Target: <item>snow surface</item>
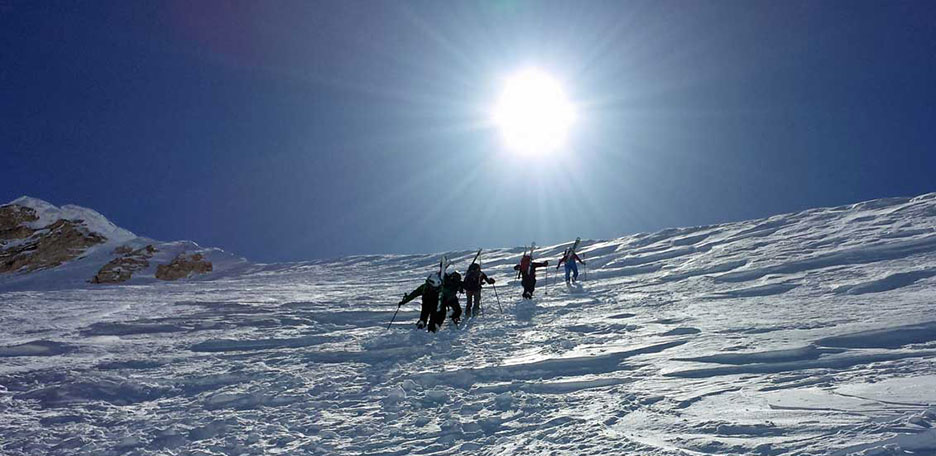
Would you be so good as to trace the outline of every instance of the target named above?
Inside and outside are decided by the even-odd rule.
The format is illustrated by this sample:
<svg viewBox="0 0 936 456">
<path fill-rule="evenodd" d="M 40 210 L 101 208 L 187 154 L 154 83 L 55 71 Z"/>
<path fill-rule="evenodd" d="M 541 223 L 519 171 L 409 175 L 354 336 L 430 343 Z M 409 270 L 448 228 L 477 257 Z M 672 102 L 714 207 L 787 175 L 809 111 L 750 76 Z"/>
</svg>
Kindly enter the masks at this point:
<svg viewBox="0 0 936 456">
<path fill-rule="evenodd" d="M 765 455 L 936 454 L 936 274 L 936 193 L 913 198 L 895 198 L 722 225 L 674 229 L 604 241 L 583 241 L 579 253 L 587 263 L 587 279 L 573 287 L 554 283 L 559 274 L 550 267 L 548 292 L 542 275 L 534 302 L 523 302 L 511 269 L 524 247 L 483 252 L 483 268 L 498 281 L 497 294 L 485 287 L 484 313 L 457 330 L 448 325 L 436 335 L 414 329 L 419 304 L 403 306 L 391 329 L 386 329 L 401 296 L 419 285 L 440 255 L 362 256 L 304 263 L 242 266 L 212 280 L 69 288 L 0 283 L 0 385 L 0 454 L 305 454 L 320 455 L 401 454 L 566 455 L 611 454 L 660 455 L 739 454 Z M 538 256 L 555 262 L 568 244 L 540 248 Z M 463 270 L 475 252 L 449 254 Z"/>
</svg>

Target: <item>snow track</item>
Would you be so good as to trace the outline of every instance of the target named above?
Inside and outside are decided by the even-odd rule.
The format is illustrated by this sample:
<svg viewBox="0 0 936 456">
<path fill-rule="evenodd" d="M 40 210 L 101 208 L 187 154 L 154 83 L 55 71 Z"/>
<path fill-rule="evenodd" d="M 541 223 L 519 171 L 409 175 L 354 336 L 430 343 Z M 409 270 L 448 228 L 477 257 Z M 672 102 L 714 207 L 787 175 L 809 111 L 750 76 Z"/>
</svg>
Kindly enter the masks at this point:
<svg viewBox="0 0 936 456">
<path fill-rule="evenodd" d="M 296 264 L 256 265 L 218 280 L 50 291 L 0 291 L 0 455 L 173 455 L 192 454 L 427 455 L 596 454 L 686 455 L 703 454 L 936 454 L 936 293 L 936 194 L 786 214 L 756 221 L 670 230 L 607 241 L 583 241 L 578 253 L 588 262 L 588 280 L 575 287 L 552 283 L 547 298 L 540 287 L 535 302 L 521 302 L 511 269 L 522 248 L 485 251 L 481 265 L 498 283 L 502 314 L 491 289 L 484 290 L 484 315 L 457 329 L 448 324 L 436 335 L 414 329 L 419 304 L 403 306 L 390 330 L 386 329 L 400 296 L 419 285 L 439 255 L 367 256 Z M 541 257 L 555 261 L 566 245 L 543 247 Z M 457 265 L 466 266 L 474 251 L 450 252 Z"/>
</svg>

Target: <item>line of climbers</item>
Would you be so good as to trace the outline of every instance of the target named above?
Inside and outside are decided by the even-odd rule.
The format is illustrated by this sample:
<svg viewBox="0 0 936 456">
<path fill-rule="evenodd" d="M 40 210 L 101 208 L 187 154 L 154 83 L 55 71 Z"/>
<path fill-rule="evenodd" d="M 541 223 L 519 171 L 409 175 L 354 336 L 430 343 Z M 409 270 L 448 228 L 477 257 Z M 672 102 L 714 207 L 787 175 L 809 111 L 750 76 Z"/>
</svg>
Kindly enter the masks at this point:
<svg viewBox="0 0 936 456">
<path fill-rule="evenodd" d="M 418 297 L 422 297 L 422 306 L 417 328 L 426 328 L 431 332 L 436 332 L 442 325 L 449 309 L 452 308 L 451 321 L 457 326 L 460 322 L 462 311 L 457 294 L 462 293 L 467 295 L 467 303 L 465 311 L 466 318 L 477 316 L 481 311 L 481 292 L 484 282 L 492 286 L 496 281 L 482 271 L 480 264 L 473 262 L 469 267 L 464 278 L 456 271 L 447 267 L 442 277 L 438 271 L 431 273 L 422 285 L 404 296 L 398 304 L 398 308 Z M 536 269 L 548 266 L 548 261 L 534 262 L 531 255 L 524 254 L 519 264 L 512 268 L 520 273 L 524 299 L 532 299 L 537 282 Z M 576 282 L 579 274 L 576 262 L 586 264 L 573 250 L 568 249 L 557 264 L 556 269 L 565 264 L 565 281 L 568 286 Z"/>
</svg>

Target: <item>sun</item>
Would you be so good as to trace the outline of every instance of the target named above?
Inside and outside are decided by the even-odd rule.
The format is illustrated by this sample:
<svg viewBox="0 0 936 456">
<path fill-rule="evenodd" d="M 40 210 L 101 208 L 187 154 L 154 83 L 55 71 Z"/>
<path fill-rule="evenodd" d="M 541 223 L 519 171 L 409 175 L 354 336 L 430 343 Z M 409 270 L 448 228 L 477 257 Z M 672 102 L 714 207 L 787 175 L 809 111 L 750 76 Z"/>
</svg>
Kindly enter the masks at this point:
<svg viewBox="0 0 936 456">
<path fill-rule="evenodd" d="M 574 106 L 567 98 L 560 83 L 548 74 L 537 69 L 527 69 L 516 73 L 507 78 L 500 96 L 493 111 L 493 121 L 501 131 L 506 145 L 509 149 L 526 154 L 540 154 L 552 152 L 564 145 L 568 132 L 576 117 Z"/>
</svg>

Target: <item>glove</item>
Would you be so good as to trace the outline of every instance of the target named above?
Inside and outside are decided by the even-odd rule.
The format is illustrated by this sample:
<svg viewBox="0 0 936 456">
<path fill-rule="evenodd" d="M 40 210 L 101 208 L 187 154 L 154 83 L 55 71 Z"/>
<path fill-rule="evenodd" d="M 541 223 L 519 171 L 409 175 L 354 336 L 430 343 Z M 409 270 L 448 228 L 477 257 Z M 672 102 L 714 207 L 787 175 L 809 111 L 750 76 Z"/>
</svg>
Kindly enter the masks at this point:
<svg viewBox="0 0 936 456">
<path fill-rule="evenodd" d="M 491 278 L 488 278 L 487 281 L 488 284 L 493 284 L 495 283 L 495 279 Z"/>
<path fill-rule="evenodd" d="M 548 262 L 548 261 L 545 261 L 544 263 L 547 267 L 549 263 Z"/>
</svg>

